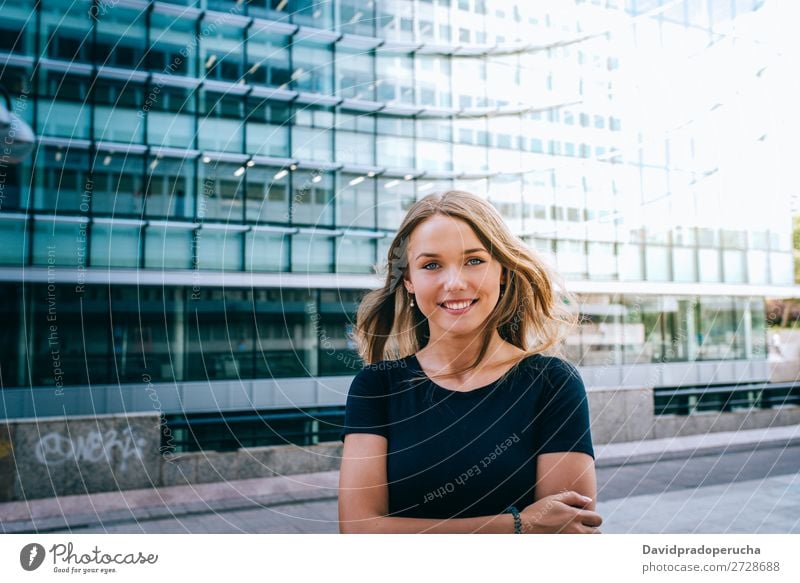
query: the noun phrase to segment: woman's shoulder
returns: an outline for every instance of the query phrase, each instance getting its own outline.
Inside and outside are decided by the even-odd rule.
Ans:
[[[364,364],[362,371],[366,370],[371,371],[383,371],[407,368],[408,366],[408,359],[411,357],[405,357],[400,359],[390,360],[384,360],[374,363]]]
[[[409,367],[407,357],[393,360],[383,360],[376,362],[363,364],[362,368],[356,372],[354,382],[368,379],[373,380],[380,378],[382,383],[390,383],[392,379],[396,377],[397,371],[401,371]]]
[[[582,378],[576,366],[569,361],[559,356],[539,353],[524,358],[524,365],[528,367],[529,372],[537,379],[543,380],[548,385],[559,387],[568,384],[583,383]]]
[[[387,396],[396,392],[396,386],[402,385],[402,381],[408,376],[405,371],[409,366],[406,358],[391,360],[384,360],[373,363],[364,364],[362,368],[356,372],[351,383],[349,393],[350,395],[375,396]]]

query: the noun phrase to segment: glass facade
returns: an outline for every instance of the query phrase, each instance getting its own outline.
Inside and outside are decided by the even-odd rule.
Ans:
[[[490,200],[514,231],[570,279],[592,282],[792,285],[791,223],[774,224],[782,200],[768,206],[717,160],[714,119],[665,129],[630,107],[630,53],[705,46],[714,37],[714,27],[759,9],[761,1],[700,2],[705,10],[660,9],[654,2],[486,2],[479,0],[280,1],[190,0],[156,1],[143,8],[84,0],[5,1],[0,25],[0,82],[12,97],[12,109],[33,127],[40,139],[31,158],[4,171],[0,216],[0,269],[17,267],[70,270],[199,270],[213,272],[371,274],[385,259],[388,244],[410,204],[429,193],[458,187]],[[2,386],[52,385],[47,322],[47,294],[56,293],[67,384],[138,382],[145,373],[160,381],[353,374],[355,353],[348,336],[360,291],[206,288],[199,295],[184,287],[91,287],[79,297],[65,285],[0,285],[10,333],[2,335]],[[583,296],[581,328],[567,342],[569,356],[580,365],[765,359],[762,299],[713,295],[613,296]],[[585,35],[609,18],[618,23],[603,35]],[[88,314],[99,324],[86,331],[79,324]]]
[[[735,230],[719,218],[725,213],[722,201],[738,194],[733,185],[713,176],[699,182],[704,146],[689,135],[648,140],[634,154],[625,144],[643,128],[628,125],[613,87],[625,61],[609,38],[591,39],[572,47],[523,50],[516,45],[533,32],[568,38],[600,12],[642,14],[653,8],[648,2],[606,3],[577,2],[574,8],[496,3],[435,1],[354,3],[344,0],[312,4],[185,0],[177,4],[201,10],[176,12],[167,2],[154,2],[152,13],[122,6],[92,8],[88,1],[45,0],[36,5],[39,27],[12,1],[4,10],[2,52],[19,57],[2,68],[2,82],[15,98],[24,95],[38,135],[46,139],[36,152],[36,163],[17,168],[2,209],[84,216],[90,223],[103,218],[157,216],[179,220],[253,225],[291,223],[321,227],[393,231],[402,214],[381,211],[386,194],[376,176],[411,177],[410,196],[423,197],[433,180],[454,181],[464,172],[487,175],[480,186],[518,233],[556,239],[560,267],[572,278],[627,281],[791,284],[789,233],[774,233],[761,219]],[[614,33],[648,51],[655,42],[638,28],[658,25],[660,49],[760,6],[755,2],[735,2],[735,11],[669,11]],[[259,263],[215,260],[209,268],[246,269]],[[316,263],[312,271],[350,270],[346,261]],[[93,201],[85,213],[78,208],[88,181],[95,186]],[[144,224],[142,240],[157,240],[162,226]],[[252,237],[241,232],[230,239],[232,248],[245,248]],[[138,267],[158,265],[144,244]],[[88,253],[87,267],[108,265],[98,253]],[[191,256],[191,238],[182,238],[187,249],[172,251],[177,256]],[[466,44],[471,50],[454,54],[447,43]],[[40,265],[41,252],[24,256],[29,265]],[[13,252],[0,261],[16,266],[20,258]],[[304,254],[291,251],[288,270],[303,270],[290,259]],[[104,245],[108,237],[101,228],[91,229]],[[506,52],[489,54],[485,47],[496,44]],[[306,247],[304,235],[287,243]],[[566,104],[569,96],[581,99],[581,106]],[[36,230],[29,214],[24,230]],[[383,46],[383,39],[410,43]],[[542,207],[543,217],[524,211]],[[592,92],[599,83],[612,91]],[[338,35],[358,31],[359,38]]]
[[[191,287],[151,286],[93,286],[30,284],[25,287],[0,284],[0,295],[7,333],[3,335],[2,378],[4,387],[54,385],[53,354],[59,354],[65,384],[93,385],[138,382],[147,374],[153,382],[308,377],[324,375],[353,375],[362,365],[350,336],[361,291],[224,288],[195,290]],[[566,340],[566,355],[577,365],[642,364],[712,360],[762,359],[766,357],[766,334],[763,323],[764,303],[761,299],[708,296],[646,296],[590,294],[580,297],[581,326]],[[27,353],[35,356],[28,368],[20,357]],[[345,249],[357,262],[358,242],[353,249]]]

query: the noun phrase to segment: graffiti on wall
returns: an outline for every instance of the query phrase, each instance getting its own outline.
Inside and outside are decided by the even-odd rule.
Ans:
[[[47,466],[59,466],[69,461],[96,463],[104,461],[111,466],[114,462],[113,454],[116,449],[119,453],[118,467],[113,469],[126,472],[129,458],[141,458],[142,452],[148,440],[141,437],[137,438],[129,427],[120,433],[114,429],[110,429],[103,433],[96,431],[91,431],[85,435],[73,437],[66,437],[58,432],[52,432],[42,436],[36,447],[35,454],[38,461]]]

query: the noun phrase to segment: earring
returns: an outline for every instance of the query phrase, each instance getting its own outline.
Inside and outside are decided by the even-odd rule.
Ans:
[[[414,297],[413,295],[409,294],[410,298],[410,306],[413,307],[415,306]]]

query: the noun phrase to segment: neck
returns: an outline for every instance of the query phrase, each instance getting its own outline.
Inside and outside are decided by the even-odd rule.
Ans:
[[[458,336],[446,335],[435,338],[431,337],[428,343],[418,354],[424,353],[425,358],[435,363],[442,374],[446,374],[452,371],[461,370],[472,364],[480,352],[482,337],[479,333],[466,336]],[[488,362],[492,361],[494,357],[499,355],[506,344],[495,329],[483,360]]]

